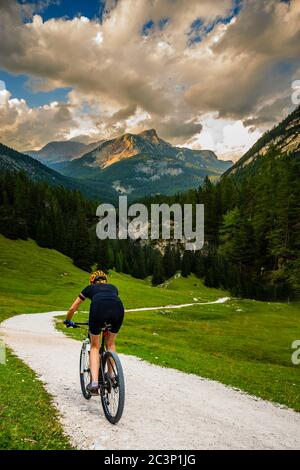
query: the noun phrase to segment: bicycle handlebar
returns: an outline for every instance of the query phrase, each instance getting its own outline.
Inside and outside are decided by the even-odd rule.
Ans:
[[[75,325],[73,328],[79,327],[82,326],[89,326],[89,323],[87,322],[74,322],[74,326]],[[110,324],[106,325],[103,329],[102,327],[101,330],[103,332],[109,331],[112,325]]]

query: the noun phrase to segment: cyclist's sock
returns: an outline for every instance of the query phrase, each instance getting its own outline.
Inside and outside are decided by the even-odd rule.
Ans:
[[[98,382],[92,381],[91,385],[93,386],[91,387],[98,387],[99,383],[98,385]]]

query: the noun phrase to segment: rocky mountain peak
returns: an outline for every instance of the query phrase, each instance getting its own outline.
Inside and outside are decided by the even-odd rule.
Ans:
[[[149,129],[140,133],[139,136],[140,136],[147,139],[151,140],[151,142],[159,142],[160,139],[159,138],[155,129]]]

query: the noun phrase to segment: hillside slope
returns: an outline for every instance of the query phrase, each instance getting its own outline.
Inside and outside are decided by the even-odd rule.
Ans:
[[[97,197],[97,194],[93,192],[92,188],[79,181],[69,177],[62,175],[58,172],[50,168],[28,155],[23,154],[15,150],[0,143],[0,171],[14,171],[18,172],[23,171],[32,179],[36,181],[44,181],[55,186],[63,186],[69,189],[78,189],[88,197]]]
[[[51,169],[29,156],[21,153],[0,143],[0,170],[17,171],[24,171],[33,179],[46,181],[53,184],[59,184],[71,187],[72,185],[71,181],[67,178],[61,175],[57,172]]]
[[[297,154],[300,152],[300,105],[279,124],[271,130],[265,133],[245,155],[234,165],[225,172],[223,176],[241,176],[253,171],[254,167],[257,169],[261,162],[267,158],[275,158],[284,153]]]
[[[0,297],[1,301],[0,310],[0,320],[19,312],[48,310],[52,308],[59,310],[66,308],[78,294],[79,290],[88,284],[89,274],[74,266],[71,259],[55,250],[40,247],[32,240],[10,240],[0,234]],[[193,276],[172,280],[166,288],[160,287],[153,287],[148,279],[144,280],[136,279],[129,275],[110,271],[110,281],[117,285],[126,308],[149,307],[160,305],[191,303],[195,297],[200,301],[213,301],[228,294],[220,289],[212,289],[203,285],[202,281]],[[83,304],[83,309],[87,309],[88,304]],[[17,280],[22,278],[22,283]],[[19,273],[17,278],[15,273]]]
[[[91,151],[98,146],[101,142],[95,142],[90,144],[86,144],[79,142],[68,140],[70,141],[56,141],[50,142],[43,147],[39,150],[30,150],[22,152],[40,161],[45,164],[50,166],[55,163],[59,162],[73,159],[78,158]]]

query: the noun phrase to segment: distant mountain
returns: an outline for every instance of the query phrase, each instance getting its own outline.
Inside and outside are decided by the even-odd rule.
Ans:
[[[23,152],[49,166],[54,163],[73,159],[78,158],[96,148],[101,142],[95,142],[90,144],[86,144],[79,142],[69,140],[67,141],[56,141],[50,142],[38,151],[31,150]]]
[[[82,159],[83,165],[88,164],[92,160],[93,165],[101,168],[105,168],[122,160],[130,158],[140,154],[154,154],[162,156],[167,156],[174,155],[174,147],[170,144],[159,138],[155,130],[151,129],[138,134],[138,135],[127,133],[117,138],[103,142],[96,148]]]
[[[223,176],[230,176],[239,177],[252,174],[258,171],[264,160],[272,158],[277,158],[281,154],[285,154],[289,153],[294,154],[299,153],[300,149],[300,105],[280,123],[271,130],[265,133],[247,153],[230,168],[225,172]]]
[[[69,189],[78,189],[84,193],[87,197],[97,197],[90,188],[85,186],[82,182],[62,175],[54,170],[46,166],[40,162],[29,156],[21,153],[0,143],[0,171],[5,171],[5,170],[18,172],[23,171],[32,179],[38,181],[44,181],[52,185],[59,186],[63,186]]]
[[[101,198],[114,199],[120,194],[126,194],[132,199],[159,193],[172,194],[199,186],[207,175],[216,179],[231,166],[232,162],[218,160],[217,156],[211,151],[204,150],[202,151],[176,147],[160,138],[153,128],[137,135],[128,133],[120,137],[103,142],[92,151],[79,158],[66,162],[58,163],[53,166],[56,170],[67,176],[80,179],[93,186],[93,190],[98,192]]]

